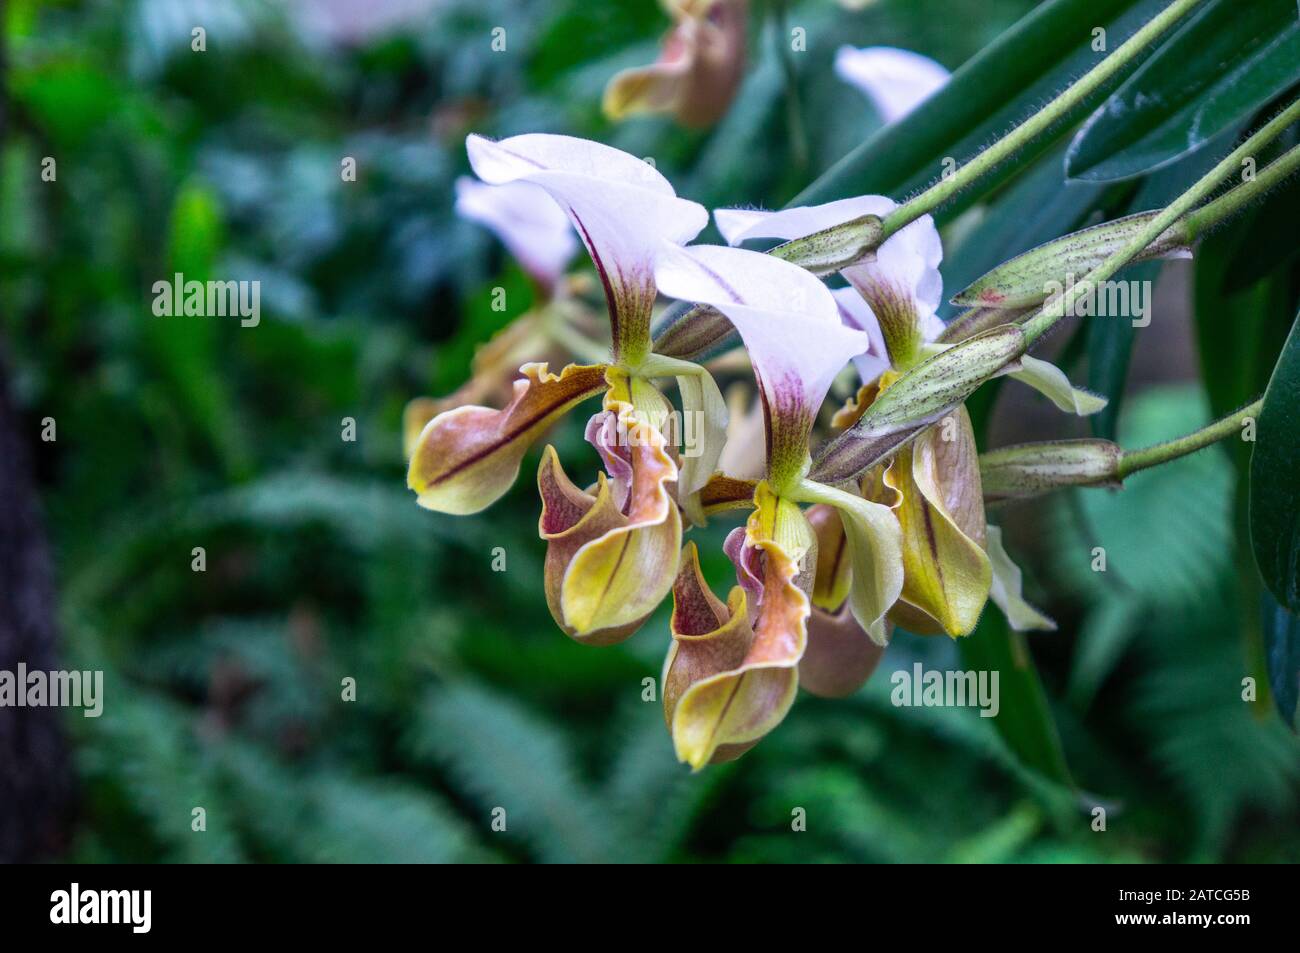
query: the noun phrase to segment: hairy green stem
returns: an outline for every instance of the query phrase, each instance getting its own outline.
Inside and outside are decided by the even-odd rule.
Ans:
[[[1188,213],[1183,220],[1183,232],[1188,241],[1196,239],[1215,226],[1234,215],[1248,204],[1279,184],[1300,168],[1300,144],[1293,147],[1256,174],[1253,178],[1238,185],[1218,198]]]
[[[1026,348],[1038,339],[1066,315],[1073,312],[1075,306],[1080,300],[1094,291],[1097,284],[1108,279],[1139,255],[1147,246],[1218,187],[1229,174],[1240,167],[1244,159],[1252,157],[1300,117],[1300,100],[1297,100],[1253,134],[1151,221],[1144,230],[1091,271],[1080,281],[1046,305],[1023,325]]]
[[[1123,452],[1117,465],[1117,476],[1122,480],[1133,473],[1169,462],[1197,451],[1239,432],[1247,419],[1258,417],[1264,402],[1260,399],[1228,416],[1190,434],[1143,449]]]
[[[1006,160],[1068,113],[1124,68],[1159,37],[1195,8],[1203,0],[1175,0],[1111,54],[1068,87],[1042,109],[952,173],[901,206],[883,220],[881,242],[914,220],[930,212]]]

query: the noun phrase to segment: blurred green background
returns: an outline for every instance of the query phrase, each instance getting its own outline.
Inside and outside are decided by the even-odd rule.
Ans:
[[[843,702],[802,697],[785,724],[739,762],[692,775],[674,761],[659,703],[642,701],[642,679],[658,677],[668,639],[666,608],[625,645],[599,650],[570,643],[551,622],[543,596],[532,455],[514,492],[485,514],[459,519],[422,512],[404,486],[400,411],[412,396],[445,394],[464,381],[472,351],[527,303],[524,275],[485,230],[453,216],[453,179],[466,171],[464,135],[545,131],[587,136],[654,159],[682,195],[703,203],[781,205],[879,125],[868,101],[830,72],[839,44],[907,46],[956,68],[1033,6],[1025,0],[882,0],[857,13],[826,0],[792,4],[785,17],[808,30],[808,52],[795,61],[808,138],[804,164],[789,143],[785,80],[765,2],[753,5],[750,72],[729,115],[712,131],[684,131],[665,118],[607,124],[598,109],[603,85],[617,69],[651,61],[669,21],[653,0],[405,0],[133,0],[41,3],[11,0],[5,6],[7,108],[0,221],[0,311],[11,395],[27,423],[57,571],[62,664],[107,672],[103,717],[66,719],[78,794],[58,856],[77,861],[1129,861],[1300,860],[1300,747],[1278,718],[1239,699],[1247,663],[1232,515],[1236,469],[1218,449],[1134,478],[1124,494],[1063,495],[1007,518],[1012,550],[1029,577],[1028,593],[1061,621],[1061,631],[1029,638],[1078,791],[1031,768],[975,710],[893,708],[888,677],[894,669],[961,664],[951,642],[900,635],[866,689]],[[1160,440],[1210,419],[1191,357],[1144,368],[1140,352],[1119,436],[1126,445]],[[153,317],[150,286],[173,274],[262,281],[262,323]],[[596,467],[576,414],[553,437],[574,469]],[[715,588],[724,593],[730,570],[716,545],[733,521],[719,520],[701,534]],[[1190,355],[1183,263],[1164,302],[1183,316],[1167,334]],[[1000,442],[1033,428],[1000,404],[993,423]],[[1113,565],[1103,577],[1087,565],[1100,539]],[[496,285],[512,288],[511,314],[488,307]],[[1092,831],[1091,804],[1108,807],[1107,831]],[[1012,397],[1040,417],[1045,401],[1020,390]],[[45,416],[57,420],[57,442],[36,439]],[[42,157],[57,158],[57,182],[40,181]],[[341,157],[356,157],[357,182],[341,181]],[[194,25],[207,29],[207,52],[190,51]],[[191,572],[193,547],[207,550],[206,573]],[[508,50],[493,53],[490,33],[505,26]],[[191,831],[193,807],[206,808],[207,831]],[[341,679],[356,679],[356,702],[341,701]],[[343,417],[356,419],[356,442],[340,439]],[[491,571],[494,547],[505,548],[507,571]],[[791,832],[792,810],[802,807],[808,830]],[[491,829],[495,807],[506,809],[507,830]],[[954,247],[973,219],[949,227]]]

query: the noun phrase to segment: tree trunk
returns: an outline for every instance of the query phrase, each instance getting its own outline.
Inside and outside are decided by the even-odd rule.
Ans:
[[[0,356],[0,671],[15,672],[20,661],[30,670],[52,671],[57,667],[54,595],[50,558],[19,417],[10,401],[4,364]],[[0,862],[22,862],[44,858],[66,847],[65,831],[71,791],[71,774],[60,709],[48,707],[0,707]]]

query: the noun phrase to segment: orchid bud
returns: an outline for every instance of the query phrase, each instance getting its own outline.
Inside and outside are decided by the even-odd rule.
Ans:
[[[802,237],[787,241],[771,250],[773,256],[797,265],[818,276],[830,275],[852,265],[872,260],[881,240],[883,230],[882,219],[873,213],[862,216]]]
[[[899,378],[872,403],[853,425],[824,448],[814,462],[810,478],[822,483],[835,484],[857,478],[914,438],[926,427],[960,404],[983,382],[994,375],[1023,351],[1024,332],[1016,325],[1003,325],[963,341],[930,358]]]
[[[1119,446],[1109,441],[1097,439],[1071,440],[1014,445],[980,455],[980,469],[985,499],[990,502],[1032,497],[1059,488],[1073,486],[1120,486],[1118,467],[1122,452]]]
[[[959,306],[1010,309],[1035,307],[1062,290],[1071,277],[1086,275],[1140,234],[1160,212],[1152,211],[1128,216],[1084,229],[1034,248],[993,269],[950,300]],[[1191,257],[1190,247],[1180,224],[1174,224],[1132,261]]]

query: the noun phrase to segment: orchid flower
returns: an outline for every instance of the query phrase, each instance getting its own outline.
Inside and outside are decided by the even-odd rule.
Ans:
[[[839,48],[835,56],[834,69],[837,75],[869,97],[885,123],[892,123],[902,118],[945,85],[951,74],[944,66],[929,58],[908,50],[880,46],[859,49],[846,45]]]
[[[663,255],[656,268],[657,286],[668,296],[712,306],[726,316],[740,334],[752,364],[763,409],[767,466],[758,482],[722,478],[711,482],[703,497],[714,506],[747,501],[754,508],[745,525],[729,534],[725,547],[736,566],[738,582],[724,606],[704,585],[692,548],[688,548],[674,589],[673,644],[665,665],[664,692],[665,713],[679,758],[695,768],[736,757],[780,722],[793,702],[810,636],[809,622],[818,571],[818,534],[799,504],[820,503],[834,507],[843,526],[854,575],[846,597],[856,622],[883,643],[886,613],[902,593],[903,575],[900,526],[889,506],[807,480],[811,428],[834,378],[850,359],[870,346],[866,333],[842,324],[834,297],[819,279],[799,267],[759,253],[717,246],[694,246]],[[835,644],[814,649],[816,665],[834,667]]]
[[[897,515],[903,538],[904,586],[888,615],[889,620],[921,635],[945,632],[955,637],[972,631],[990,594],[1015,624],[1046,628],[1051,624],[1020,598],[1020,575],[987,526],[975,442],[968,415],[963,406],[925,430],[890,461],[864,474],[857,488],[863,497],[888,507]],[[873,259],[847,267],[841,273],[850,286],[833,292],[844,325],[864,331],[870,345],[854,359],[864,386],[838,415],[832,425],[848,428],[900,375],[946,346],[938,341],[946,327],[936,314],[942,298],[942,242],[931,218],[923,215],[883,243]],[[865,196],[814,207],[797,208],[775,213],[725,208],[714,213],[719,228],[732,245],[753,238],[793,239],[865,215],[886,216],[897,206],[888,197]],[[1009,375],[1042,391],[1060,408],[1080,414],[1094,413],[1106,405],[1103,399],[1071,386],[1064,374],[1047,362],[1025,356],[1006,370]]]
[[[544,222],[532,189],[546,192],[576,229],[594,264],[607,299],[613,352],[608,362],[568,365],[557,376],[543,363],[524,363],[504,408],[467,405],[442,412],[424,424],[409,454],[408,484],[425,508],[454,515],[479,512],[500,497],[514,482],[527,449],[562,415],[589,397],[604,394],[603,409],[591,418],[586,431],[607,469],[588,491],[570,482],[551,447],[544,453],[537,479],[544,506],[538,531],[549,547],[545,566],[547,601],[560,628],[579,641],[605,645],[628,637],[666,596],[676,575],[681,543],[682,509],[702,521],[699,492],[713,473],[726,427],[726,406],[713,378],[698,365],[652,354],[649,332],[658,258],[693,238],[708,220],[705,209],[676,195],[668,181],[645,161],[601,144],[562,136],[525,134],[497,142],[473,134],[466,140],[470,163],[480,180],[492,187],[513,189],[519,205],[508,215],[494,211],[494,220]],[[675,376],[687,415],[703,423],[698,445],[678,454],[664,436],[673,408],[653,381]]]
[[[742,80],[744,71],[748,0],[662,0],[675,25],[664,38],[659,59],[651,65],[623,70],[611,79],[604,93],[603,109],[607,117],[616,120],[643,113],[668,113],[685,126],[706,127],[718,121],[727,111]]]
[[[508,323],[475,351],[469,379],[453,393],[443,398],[418,398],[408,403],[403,419],[404,443],[408,458],[425,424],[442,411],[466,404],[508,400],[520,365],[530,360],[564,361],[569,355],[592,356],[597,353],[593,316],[571,290],[581,286],[579,279],[566,276],[566,269],[579,244],[566,214],[542,188],[522,182],[491,186],[464,175],[456,180],[455,210],[460,217],[481,224],[494,233],[531,278],[537,293],[532,307]]]

